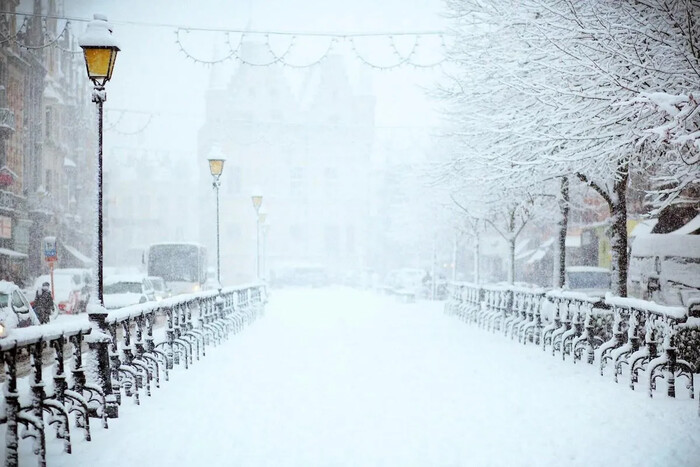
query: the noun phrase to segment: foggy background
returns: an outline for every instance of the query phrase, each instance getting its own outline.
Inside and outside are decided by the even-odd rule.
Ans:
[[[422,192],[423,181],[418,169],[434,149],[441,118],[427,92],[441,77],[441,67],[402,66],[391,68],[398,61],[386,33],[445,31],[447,22],[441,1],[342,2],[338,1],[205,1],[194,4],[184,1],[67,1],[64,6],[66,17],[89,18],[97,12],[108,16],[121,47],[112,79],[107,87],[104,146],[105,194],[105,261],[108,266],[139,265],[142,249],[157,241],[196,241],[209,247],[209,267],[215,266],[215,200],[206,160],[214,146],[221,148],[227,160],[221,180],[221,233],[222,283],[227,284],[253,279],[255,272],[256,226],[250,196],[253,190],[262,190],[269,226],[264,235],[265,276],[275,267],[296,263],[322,264],[334,272],[369,269],[382,273],[393,267],[432,268],[436,258],[433,202]],[[245,65],[235,58],[211,65],[201,61],[217,61],[228,54],[227,37],[234,48],[241,42],[242,34],[193,30],[176,34],[179,27],[299,33],[284,60],[296,66],[327,58],[314,66],[302,68],[277,65],[262,67]],[[436,35],[393,37],[397,51],[405,55],[418,40],[411,62],[420,65],[439,63],[444,57],[443,37]],[[213,107],[219,98],[206,94],[215,87],[228,87],[227,120],[222,123]],[[303,33],[380,33],[377,37],[336,38],[328,55],[331,38],[308,36]],[[291,37],[271,35],[268,43],[279,56],[288,48]],[[263,49],[266,34],[249,32],[242,40]],[[447,241],[439,266],[450,270],[452,241]],[[270,55],[242,48],[238,52],[266,62]],[[289,91],[289,100],[275,98],[275,85]],[[363,100],[363,112],[349,109]],[[336,108],[340,115],[324,114]],[[229,114],[245,108],[244,114]]]

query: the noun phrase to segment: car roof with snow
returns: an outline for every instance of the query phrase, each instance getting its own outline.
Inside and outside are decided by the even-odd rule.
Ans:
[[[135,282],[142,283],[146,276],[137,274],[115,274],[117,275],[112,275],[104,278],[103,283],[106,284],[115,284],[121,282]]]
[[[588,266],[570,266],[566,268],[566,272],[598,272],[605,273],[610,272],[610,269],[602,267]]]
[[[12,293],[15,290],[19,290],[19,287],[15,284],[13,282],[9,282],[4,280],[0,280],[0,293],[8,294]]]

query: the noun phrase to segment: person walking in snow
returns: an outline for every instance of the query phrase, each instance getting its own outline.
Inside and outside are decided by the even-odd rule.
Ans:
[[[50,289],[50,285],[47,281],[42,284],[41,294],[37,291],[35,299],[34,310],[41,324],[48,323],[53,312],[54,304]]]

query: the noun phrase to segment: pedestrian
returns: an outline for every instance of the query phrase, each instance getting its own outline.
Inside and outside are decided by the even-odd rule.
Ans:
[[[41,324],[48,323],[53,312],[54,304],[50,289],[50,284],[47,282],[42,283],[41,294],[38,290],[36,293],[34,310]]]

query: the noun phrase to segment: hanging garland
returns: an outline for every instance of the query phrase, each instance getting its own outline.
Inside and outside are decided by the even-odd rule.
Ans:
[[[152,23],[133,21],[112,22],[114,23],[148,27],[173,28],[176,45],[181,53],[188,59],[203,65],[215,65],[231,60],[235,60],[244,65],[256,67],[264,67],[278,65],[297,69],[310,68],[321,63],[342,43],[347,43],[354,56],[361,63],[376,70],[389,70],[401,67],[430,68],[438,66],[447,60],[447,47],[445,43],[445,33],[438,31],[356,33],[326,33],[304,32],[263,31],[187,27],[179,25]],[[0,44],[12,42],[25,49],[36,50],[54,46],[66,53],[81,54],[81,50],[72,50],[62,46],[61,40],[71,28],[71,22],[89,22],[87,18],[74,18],[56,15],[45,15],[17,12],[0,11],[4,15],[23,16],[23,21],[14,37],[0,38]],[[197,56],[189,50],[183,42],[183,38],[193,32],[215,32],[224,34],[223,46],[226,52],[222,56],[207,60]],[[292,52],[298,48],[297,43],[298,38],[319,38],[328,40],[327,46],[323,47],[321,55],[306,63],[296,63],[290,59]],[[390,63],[382,63],[371,59],[361,52],[356,42],[360,38],[371,39],[375,38],[388,44],[388,49],[396,59]],[[442,59],[429,63],[422,63],[417,60],[419,46],[429,37],[436,37],[440,39],[439,48],[442,52]],[[242,56],[240,52],[242,43],[249,38],[253,41],[262,43],[271,59],[262,62],[254,62]],[[39,45],[29,45],[18,39],[28,31],[29,17],[42,17],[44,42]],[[290,40],[282,53],[275,52],[270,41],[271,36],[289,36]],[[52,38],[48,30],[47,19],[63,20],[67,21],[59,34]],[[397,36],[412,37],[414,43],[406,54],[400,52],[395,41]],[[234,47],[231,38],[231,34],[240,34],[240,39]]]
[[[104,130],[106,132],[113,132],[120,135],[129,136],[134,136],[143,133],[150,125],[157,113],[139,111],[133,110],[107,109],[106,114],[106,124]],[[126,114],[143,114],[147,115],[146,121],[138,129],[126,131],[118,129],[119,126]],[[109,116],[113,113],[117,113],[119,114],[115,121],[111,122]]]
[[[344,42],[348,44],[354,56],[363,64],[374,69],[383,70],[390,70],[405,66],[410,66],[420,68],[429,68],[438,66],[444,62],[447,48],[443,33],[407,33],[401,35],[412,37],[413,41],[410,50],[405,55],[400,52],[395,40],[395,34],[356,34],[352,35],[316,34],[293,34],[273,32],[240,32],[240,39],[235,47],[231,43],[230,32],[225,32],[226,39],[223,43],[228,51],[222,56],[210,60],[199,58],[186,47],[182,40],[182,33],[190,34],[191,30],[186,28],[176,28],[175,33],[176,37],[175,41],[179,50],[188,59],[203,65],[215,65],[234,59],[244,65],[258,67],[271,66],[277,64],[292,68],[308,68],[318,65],[336,49],[339,43]],[[298,37],[320,37],[328,39],[328,44],[322,54],[316,59],[304,64],[291,63],[288,59],[294,48]],[[357,43],[357,38],[385,39],[388,43],[388,49],[396,57],[396,61],[388,64],[376,63],[366,57],[359,49]],[[421,63],[415,60],[420,43],[428,36],[437,36],[440,40],[439,48],[443,51],[443,58],[433,63]],[[241,46],[246,38],[252,38],[251,41],[262,43],[271,58],[263,63],[253,62],[243,57],[240,53]],[[291,34],[291,38],[283,53],[279,54],[273,50],[270,40],[270,36],[286,36]]]

